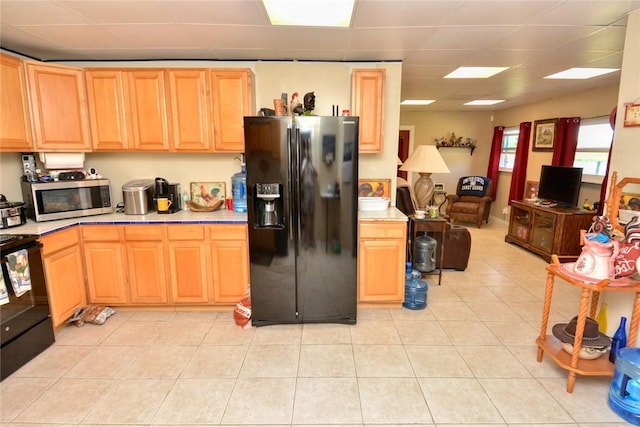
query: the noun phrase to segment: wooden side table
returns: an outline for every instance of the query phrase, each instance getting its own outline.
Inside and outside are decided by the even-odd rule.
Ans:
[[[546,267],[548,272],[546,286],[540,334],[536,341],[538,347],[537,361],[541,362],[545,351],[557,365],[568,371],[567,392],[572,393],[577,374],[588,376],[613,376],[615,365],[609,361],[607,353],[594,360],[579,359],[579,351],[574,351],[572,355],[563,350],[561,343],[555,336],[546,334],[555,278],[559,278],[573,286],[581,288],[581,293],[573,349],[581,348],[585,324],[588,310],[590,318],[595,318],[600,292],[619,292],[634,293],[635,298],[631,318],[627,346],[634,346],[640,320],[640,282],[636,280],[629,280],[622,286],[607,286],[613,282],[605,279],[597,283],[589,283],[572,278],[561,267],[557,256],[553,254],[552,259],[553,263]]]
[[[441,285],[442,272],[442,268],[444,264],[444,246],[446,239],[446,231],[451,227],[447,219],[441,216],[435,218],[427,217],[420,219],[415,218],[415,215],[409,215],[410,222],[409,222],[411,241],[411,250],[412,260],[415,259],[416,247],[415,243],[418,233],[426,232],[429,233],[439,233],[441,242],[436,249],[436,255],[440,261],[437,269],[438,281],[438,285]],[[433,273],[424,273],[427,274],[435,274]]]

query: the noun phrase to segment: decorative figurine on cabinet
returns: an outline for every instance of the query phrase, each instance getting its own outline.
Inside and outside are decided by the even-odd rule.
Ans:
[[[314,92],[309,92],[304,95],[303,99],[304,105],[304,110],[303,115],[307,116],[311,115],[311,110],[312,112],[315,108],[315,96]]]

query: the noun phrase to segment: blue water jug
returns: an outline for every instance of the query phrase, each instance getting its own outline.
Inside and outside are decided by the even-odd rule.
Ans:
[[[615,373],[610,388],[608,403],[611,409],[626,421],[635,425],[640,425],[640,348],[632,347],[626,347],[619,350],[615,362]]]
[[[247,212],[247,202],[246,179],[246,167],[244,162],[242,162],[241,171],[237,173],[232,176],[232,189],[233,207],[233,211],[238,212]]]
[[[405,278],[405,296],[403,304],[403,307],[413,310],[420,310],[426,308],[427,304],[427,298],[428,284],[422,278],[422,273],[410,267],[412,265],[409,261],[406,265]]]

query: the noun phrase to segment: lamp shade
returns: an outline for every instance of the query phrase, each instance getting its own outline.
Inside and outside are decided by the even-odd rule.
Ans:
[[[399,169],[403,171],[418,172],[420,176],[414,184],[414,191],[419,209],[426,209],[432,202],[434,191],[434,184],[430,177],[432,173],[451,173],[435,145],[420,145],[404,163]]]
[[[409,157],[400,168],[400,170],[404,171],[428,173],[451,173],[435,145],[420,145]]]

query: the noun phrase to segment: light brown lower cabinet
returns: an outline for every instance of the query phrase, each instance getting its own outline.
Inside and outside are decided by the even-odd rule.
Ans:
[[[53,325],[55,327],[59,326],[72,316],[77,308],[85,306],[87,301],[85,289],[84,277],[83,258],[78,227],[73,227],[43,236],[40,240],[43,245],[42,254]]]
[[[214,303],[236,303],[246,296],[249,290],[249,265],[247,225],[213,225],[208,227],[209,235],[209,255],[210,269],[212,276],[212,286],[214,293]]]
[[[247,229],[245,224],[204,225],[200,224],[146,224],[142,225],[81,225],[84,248],[84,256],[87,273],[87,286],[90,303],[118,305],[174,305],[235,304],[246,295],[248,283],[248,260]]]
[[[171,302],[176,303],[207,303],[210,299],[208,290],[209,284],[207,270],[205,234],[203,225],[167,225],[167,229],[171,291]]]
[[[406,222],[390,221],[359,221],[359,230],[358,275],[358,302],[387,303],[401,303],[404,299],[404,276],[406,253],[406,238],[407,226]]]

